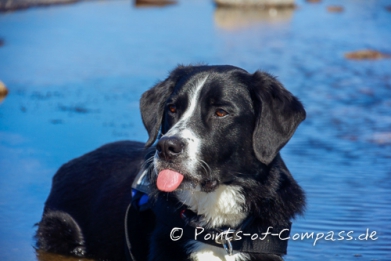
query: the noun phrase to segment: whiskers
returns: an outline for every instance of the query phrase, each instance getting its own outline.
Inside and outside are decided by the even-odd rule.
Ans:
[[[210,167],[206,162],[202,160],[198,160],[198,162],[201,167],[205,172],[206,176],[208,179],[212,177],[212,171]]]
[[[141,169],[147,169],[151,167],[151,163],[152,163],[154,159],[154,155],[150,156],[149,158],[145,159],[141,166]]]
[[[153,164],[154,160],[154,155],[151,156],[145,159],[141,166],[141,169],[147,172],[148,180],[151,182],[153,182],[153,174],[156,173],[155,166],[155,164]]]

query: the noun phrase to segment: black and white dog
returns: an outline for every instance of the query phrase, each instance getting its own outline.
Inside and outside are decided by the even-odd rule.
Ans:
[[[188,260],[281,260],[287,246],[280,237],[276,240],[269,234],[266,240],[260,240],[261,234],[269,229],[290,228],[290,220],[297,214],[302,214],[305,203],[304,193],[291,175],[280,156],[279,152],[292,136],[300,122],[305,119],[305,111],[301,103],[273,77],[266,73],[258,71],[252,74],[234,66],[179,66],[164,80],[143,94],[140,105],[143,122],[149,134],[149,139],[145,145],[138,142],[125,141],[108,144],[69,162],[61,167],[53,178],[52,190],[46,202],[43,216],[36,234],[38,248],[45,251],[90,257],[102,260]],[[127,213],[127,208],[132,199],[132,181],[140,174],[150,182],[148,208],[141,210],[139,200]],[[216,232],[231,233],[231,237],[219,240]],[[247,240],[246,236],[258,234],[257,240]],[[126,255],[127,247],[131,247],[130,255]]]

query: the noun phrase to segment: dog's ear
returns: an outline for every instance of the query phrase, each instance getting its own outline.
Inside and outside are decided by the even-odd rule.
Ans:
[[[144,125],[148,133],[149,138],[145,145],[147,147],[152,145],[156,139],[159,132],[164,114],[165,106],[167,100],[171,95],[178,80],[181,76],[187,74],[188,68],[190,67],[179,66],[171,72],[167,79],[158,83],[153,87],[144,93],[143,94],[140,100],[140,107],[142,119]]]
[[[267,165],[273,160],[283,146],[287,143],[294,133],[299,124],[305,119],[306,115],[304,108],[300,101],[288,91],[284,88],[282,84],[272,76],[266,73],[257,71],[252,75],[251,84],[251,92],[253,97],[256,116],[256,122],[255,129],[253,133],[253,147],[257,158],[263,163]]]

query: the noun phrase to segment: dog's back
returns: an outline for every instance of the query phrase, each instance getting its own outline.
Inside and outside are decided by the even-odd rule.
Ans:
[[[121,260],[124,256],[124,218],[126,209],[131,199],[131,185],[141,166],[144,156],[144,144],[137,142],[121,141],[108,144],[63,165],[53,178],[52,190],[45,204],[44,215],[38,226],[36,237],[39,249],[46,251],[69,255],[86,256],[91,252],[96,256],[113,260]]]

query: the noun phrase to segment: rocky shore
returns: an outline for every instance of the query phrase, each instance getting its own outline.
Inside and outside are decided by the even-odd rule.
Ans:
[[[84,0],[0,0],[0,12],[4,12],[25,9],[30,7],[34,7],[47,6],[61,4],[70,4]],[[249,6],[252,7],[295,7],[295,0],[214,0],[215,4],[218,6],[243,7]],[[172,0],[136,0],[134,1],[137,6],[142,5],[163,5],[172,4],[176,2]]]
[[[58,4],[67,4],[74,3],[79,1],[81,0],[0,0],[0,12],[12,11],[17,10],[29,8],[29,7],[46,6]]]
[[[295,1],[293,0],[215,0],[215,2],[217,6],[238,7],[274,7],[279,8],[290,7],[294,7],[295,5]]]

